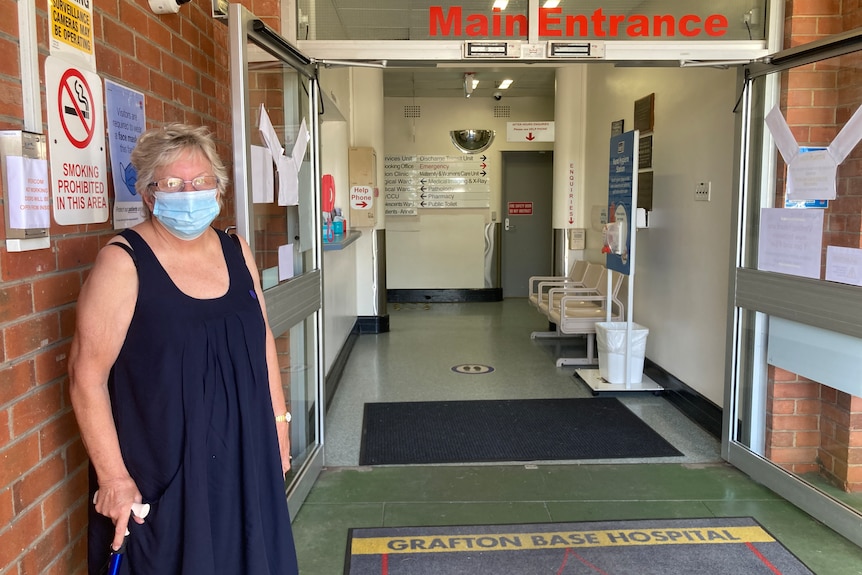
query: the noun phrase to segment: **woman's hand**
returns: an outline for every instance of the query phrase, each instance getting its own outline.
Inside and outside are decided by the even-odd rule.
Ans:
[[[95,508],[97,512],[111,519],[115,526],[115,531],[112,547],[116,551],[122,546],[127,530],[129,518],[133,517],[138,524],[144,524],[144,519],[131,513],[133,503],[142,503],[142,496],[132,478],[127,476],[109,480],[99,481],[99,488],[94,497]]]
[[[286,474],[291,468],[290,444],[289,435],[289,423],[285,421],[277,421],[276,424],[283,474]]]

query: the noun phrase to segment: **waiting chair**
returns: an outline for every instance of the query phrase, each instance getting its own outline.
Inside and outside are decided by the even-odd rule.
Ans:
[[[547,291],[551,287],[582,287],[587,271],[591,264],[585,260],[578,260],[573,263],[567,276],[533,276],[529,278],[529,300],[531,304],[538,308]],[[544,292],[539,289],[540,282],[546,288]]]
[[[618,296],[626,276],[611,271],[611,285],[609,293],[607,279],[599,285],[597,293],[588,295],[573,289],[566,293],[565,288],[553,288],[549,294],[549,300],[554,301],[559,294],[559,304],[549,309],[548,319],[556,324],[558,333],[565,335],[584,335],[587,339],[587,357],[559,357],[555,363],[559,367],[566,365],[593,365],[597,363],[595,355],[595,341],[596,323],[608,320],[608,306],[610,306],[610,322],[625,321],[624,306]]]
[[[552,281],[545,281],[539,282],[537,289],[540,294],[542,293],[545,295],[537,300],[537,307],[541,313],[548,315],[548,310],[556,304],[561,296],[562,290],[573,290],[581,292],[585,294],[594,293],[602,282],[606,282],[606,269],[603,265],[590,263],[588,266],[582,281],[577,285],[567,285],[566,282]],[[556,297],[556,303],[552,300]],[[550,292],[554,292],[553,296]]]
[[[571,287],[563,281],[552,281],[540,282],[537,287],[538,293],[545,293],[537,305],[540,312],[548,318],[550,325],[548,331],[535,331],[531,333],[531,339],[548,338],[558,338],[562,336],[558,328],[550,318],[550,308],[558,306],[563,293],[579,293],[585,296],[593,296],[598,293],[599,285],[607,282],[607,269],[601,264],[590,263],[580,286]]]

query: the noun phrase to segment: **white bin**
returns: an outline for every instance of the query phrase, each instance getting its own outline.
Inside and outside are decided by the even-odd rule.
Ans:
[[[643,368],[647,338],[649,329],[633,322],[631,333],[632,340],[630,360],[631,364],[631,381],[627,383],[626,362],[626,344],[627,322],[598,322],[596,326],[596,338],[600,376],[611,384],[638,384],[642,382]]]

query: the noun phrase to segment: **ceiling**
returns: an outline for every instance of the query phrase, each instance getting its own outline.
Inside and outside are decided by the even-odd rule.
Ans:
[[[555,88],[555,74],[556,66],[540,65],[477,65],[465,64],[447,64],[443,67],[393,68],[387,68],[384,72],[384,96],[389,97],[465,97],[464,83],[466,73],[471,72],[479,83],[470,96],[474,98],[491,98],[495,92],[500,92],[504,100],[511,97],[553,97]],[[507,90],[498,90],[497,87],[504,78],[514,80]]]

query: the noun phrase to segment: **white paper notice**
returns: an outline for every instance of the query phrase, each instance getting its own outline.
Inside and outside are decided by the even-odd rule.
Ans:
[[[862,249],[833,246],[827,246],[826,280],[858,286],[862,286]]]
[[[294,277],[294,267],[293,244],[279,245],[278,252],[279,281],[283,281]]]
[[[14,229],[38,229],[50,227],[51,202],[49,193],[48,174],[48,161],[44,159],[27,158],[20,156],[7,156],[7,181],[8,185],[7,196],[10,227]]]
[[[838,164],[842,163],[846,157],[850,154],[862,138],[862,106],[860,106],[833,140],[828,149],[835,158]]]
[[[799,147],[778,106],[775,106],[767,115],[765,119],[766,124],[784,161],[789,165],[799,152]]]
[[[253,203],[272,203],[274,198],[274,175],[272,158],[266,147],[251,145],[252,190]]]
[[[831,200],[836,198],[837,192],[836,188],[837,168],[862,139],[862,107],[858,108],[829,146],[825,149],[807,150],[799,147],[777,105],[766,115],[765,122],[788,169],[787,199],[792,201],[801,200]]]
[[[797,155],[789,169],[787,189],[787,199],[791,201],[815,199],[834,199],[837,195],[837,163],[828,150],[818,150],[806,151]]]
[[[291,155],[295,164],[297,173],[300,171],[310,137],[305,120],[303,117]]]
[[[818,279],[820,277],[823,221],[824,214],[823,210],[794,210],[778,208],[765,208],[761,210],[758,255],[758,269],[786,274]]]
[[[298,155],[298,160],[285,155],[277,134],[262,103],[260,111],[259,129],[262,137],[266,143],[272,159],[275,163],[278,174],[278,206],[299,205],[299,185],[298,176],[309,138],[309,134],[303,119],[293,150],[294,155]]]
[[[284,149],[281,144],[277,134],[265,109],[262,103],[259,108],[260,114],[258,128],[263,139],[272,156],[273,161],[277,163],[279,159],[284,153]]]
[[[279,190],[278,201],[278,206],[298,205],[299,201],[299,184],[297,168],[292,159],[285,156],[281,156],[277,165]]]

